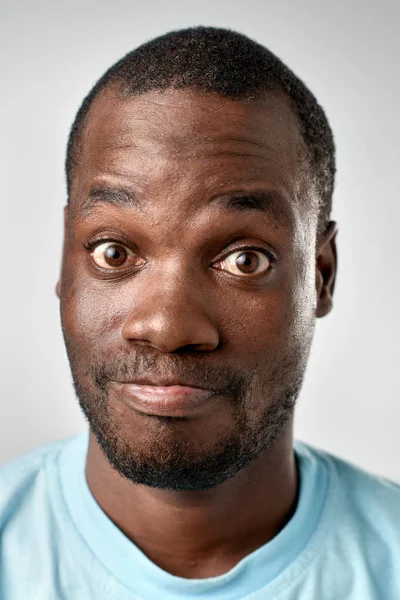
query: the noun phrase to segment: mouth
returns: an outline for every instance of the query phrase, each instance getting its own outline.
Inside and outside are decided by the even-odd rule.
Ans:
[[[192,386],[184,385],[180,383],[176,382],[165,385],[161,384],[142,380],[131,382],[112,382],[127,404],[132,408],[141,413],[149,415],[173,417],[185,417],[197,415],[207,408],[212,398],[218,395],[218,391]]]

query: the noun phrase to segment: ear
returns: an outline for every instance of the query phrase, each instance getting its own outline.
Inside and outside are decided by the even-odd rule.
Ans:
[[[65,241],[67,232],[67,228],[68,212],[69,205],[68,204],[64,206],[64,231],[63,235],[64,241],[63,245],[65,245]],[[61,273],[60,271],[60,275],[55,288],[57,297],[60,298],[61,292]],[[61,266],[61,270],[62,272],[62,264]],[[63,254],[64,256],[64,251]]]
[[[316,268],[316,288],[317,300],[316,317],[324,317],[331,311],[333,304],[332,300],[334,291],[337,269],[337,260],[336,237],[338,230],[337,222],[330,221],[327,226],[317,249]]]

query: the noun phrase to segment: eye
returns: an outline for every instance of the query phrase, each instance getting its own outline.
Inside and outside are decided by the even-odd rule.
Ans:
[[[225,270],[234,275],[245,275],[243,276],[259,275],[267,272],[271,265],[271,261],[265,253],[255,250],[242,250],[231,253],[223,260],[219,262],[219,268]]]
[[[95,263],[102,268],[107,268],[116,269],[124,265],[129,258],[133,261],[134,265],[143,264],[144,262],[142,258],[120,243],[108,241],[97,245],[92,251],[91,254]]]

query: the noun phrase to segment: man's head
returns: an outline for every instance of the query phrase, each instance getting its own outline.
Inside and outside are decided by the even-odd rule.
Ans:
[[[335,226],[329,219],[335,167],[332,134],[322,110],[306,87],[269,51],[236,32],[200,28],[167,34],[125,56],[100,79],[82,105],[72,129],[67,154],[68,205],[65,210],[65,234],[62,273],[56,289],[61,301],[62,326],[77,395],[99,446],[117,471],[134,482],[171,489],[205,489],[233,477],[290,427],[294,404],[301,388],[317,318],[330,312],[336,271]],[[121,390],[121,383],[130,381],[159,384],[178,383],[215,391],[202,408],[185,417],[151,416],[135,409]]]

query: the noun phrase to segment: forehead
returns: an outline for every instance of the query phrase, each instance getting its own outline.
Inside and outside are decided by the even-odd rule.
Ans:
[[[195,90],[157,90],[135,96],[123,97],[117,90],[110,87],[105,89],[93,102],[83,131],[78,164],[72,183],[72,197],[76,196],[77,207],[83,203],[96,187],[134,188],[138,196],[156,198],[160,193],[173,194],[182,199],[185,195],[191,206],[214,195],[249,188],[270,188],[293,203],[304,197],[309,187],[304,145],[297,118],[286,97],[281,93],[266,94],[262,97],[245,100],[232,100],[219,95]]]

